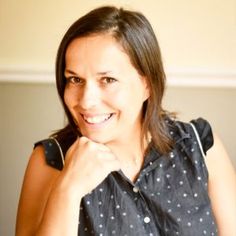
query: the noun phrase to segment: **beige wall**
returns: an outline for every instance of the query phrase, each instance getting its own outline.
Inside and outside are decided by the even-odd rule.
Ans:
[[[231,69],[235,70],[236,60],[236,32],[235,28],[236,22],[236,0],[180,0],[176,1],[172,0],[91,0],[43,0],[39,1],[23,0],[19,1],[13,0],[0,0],[0,27],[1,31],[0,44],[0,66],[7,66],[11,65],[22,66],[29,66],[53,68],[54,59],[59,40],[67,27],[69,25],[82,14],[92,7],[107,3],[114,4],[123,5],[140,10],[145,13],[150,20],[154,27],[161,45],[165,61],[167,67],[196,68],[202,68],[226,70]]]
[[[55,55],[59,42],[67,27],[82,14],[93,7],[106,3],[123,5],[140,10],[145,13],[153,25],[158,37],[162,49],[165,65],[168,71],[172,69],[178,71],[191,72],[196,78],[203,73],[204,79],[209,80],[208,87],[178,87],[172,86],[168,88],[165,100],[166,107],[171,110],[179,111],[180,118],[187,120],[201,116],[207,118],[211,123],[213,127],[222,138],[236,167],[235,135],[236,127],[236,113],[235,109],[236,93],[236,86],[230,88],[230,86],[216,88],[211,80],[222,74],[236,81],[236,10],[236,0],[201,0],[195,1],[181,0],[177,1],[163,0],[122,0],[118,1],[86,0],[43,0],[39,1],[23,0],[19,1],[13,0],[0,0],[0,99],[1,114],[0,121],[0,235],[9,236],[14,235],[14,227],[17,204],[24,171],[34,142],[45,137],[53,130],[62,127],[64,117],[56,93],[54,84],[48,83],[42,84],[33,83],[16,83],[14,80],[19,81],[19,77],[28,77],[33,70],[42,71],[42,77],[48,70],[53,72]],[[11,72],[13,76],[13,82],[1,82],[7,80],[4,76],[5,71]],[[33,75],[31,81],[35,80]]]

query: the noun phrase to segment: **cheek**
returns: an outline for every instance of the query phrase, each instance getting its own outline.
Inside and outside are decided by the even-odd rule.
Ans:
[[[111,106],[122,113],[122,114],[126,113],[125,114],[131,117],[136,116],[134,117],[138,116],[142,108],[143,104],[143,99],[140,94],[140,91],[137,93],[129,89],[121,92],[111,94],[109,97],[108,101]]]
[[[117,110],[122,110],[125,106],[127,99],[127,93],[125,91],[121,90],[115,90],[117,91],[112,90],[114,91],[108,91],[110,92],[105,95],[106,97],[106,103],[110,106]]]
[[[64,101],[67,107],[71,112],[72,110],[72,109],[76,104],[76,96],[75,92],[70,89],[66,88],[64,94]]]

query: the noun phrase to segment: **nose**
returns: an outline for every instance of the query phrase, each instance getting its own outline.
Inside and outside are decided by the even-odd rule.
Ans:
[[[101,96],[101,93],[99,88],[96,84],[92,83],[87,83],[84,87],[81,93],[80,100],[80,105],[82,109],[87,110],[95,107],[99,104]]]

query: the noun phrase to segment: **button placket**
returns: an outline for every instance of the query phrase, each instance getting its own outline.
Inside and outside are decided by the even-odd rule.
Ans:
[[[146,224],[150,223],[151,219],[150,221],[150,217],[146,216],[145,216],[143,220],[145,224],[146,222]]]
[[[139,188],[136,186],[133,187],[133,192],[136,193],[140,192],[139,191]]]

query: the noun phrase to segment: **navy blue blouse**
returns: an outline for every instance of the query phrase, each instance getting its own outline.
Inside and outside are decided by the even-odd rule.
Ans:
[[[202,236],[206,235],[210,236],[217,235],[217,227],[214,218],[208,193],[208,173],[204,159],[204,154],[213,144],[213,137],[211,128],[209,124],[206,120],[201,118],[191,121],[198,132],[202,147],[202,152],[192,126],[188,123],[177,121],[167,120],[169,131],[175,143],[174,147],[168,155],[161,155],[155,148],[151,147],[145,157],[144,164],[138,177],[135,183],[132,183],[121,171],[113,172],[98,186],[90,193],[83,197],[80,207],[80,218],[78,224],[78,236],[85,236],[95,235],[102,236],[110,236],[114,235],[121,236],[172,236],[176,235],[187,236]],[[68,147],[59,142],[55,139],[50,138],[39,142],[35,145],[43,144],[45,150],[46,162],[51,166],[60,170],[63,168],[63,159]]]

